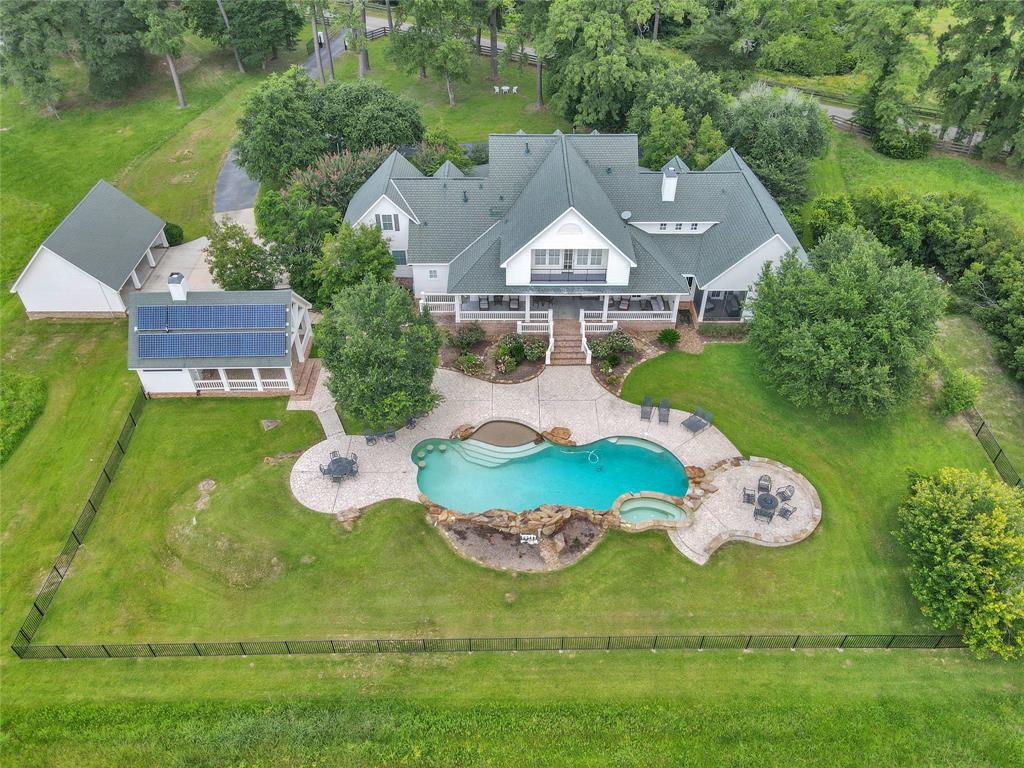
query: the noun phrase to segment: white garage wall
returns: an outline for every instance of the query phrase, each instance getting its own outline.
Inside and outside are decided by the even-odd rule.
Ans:
[[[18,281],[17,292],[28,313],[124,313],[125,306],[119,293],[68,262],[45,247],[40,247],[29,266]]]
[[[191,393],[196,391],[190,374],[187,369],[178,369],[156,370],[137,370],[143,389],[148,393]]]

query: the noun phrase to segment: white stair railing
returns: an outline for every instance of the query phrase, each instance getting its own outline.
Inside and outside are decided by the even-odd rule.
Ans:
[[[599,320],[596,321],[588,319],[587,315],[592,314],[581,309],[579,316],[581,343],[581,351],[584,353],[586,365],[590,365],[592,361],[592,351],[588,343],[587,332],[606,334],[618,329],[618,322],[614,321],[604,322]],[[601,313],[596,313],[600,317]]]
[[[528,315],[528,319],[517,321],[517,333],[522,334],[540,334],[544,333],[548,334],[549,341],[545,356],[545,363],[549,365],[554,346],[554,337],[553,310],[531,311]]]

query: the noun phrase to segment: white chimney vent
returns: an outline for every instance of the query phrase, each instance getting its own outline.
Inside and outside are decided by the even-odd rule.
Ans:
[[[172,272],[169,276],[167,281],[168,289],[170,293],[172,301],[185,301],[187,298],[187,284],[185,276],[181,273],[177,272]]]
[[[675,197],[678,175],[677,170],[673,167],[666,166],[663,170],[663,176],[661,190],[661,197],[663,202],[673,202]]]

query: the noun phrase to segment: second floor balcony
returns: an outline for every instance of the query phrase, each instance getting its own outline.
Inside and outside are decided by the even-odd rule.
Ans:
[[[543,267],[533,266],[531,270],[531,276],[530,280],[532,284],[541,283],[607,283],[607,267],[575,267],[571,269],[552,267]]]

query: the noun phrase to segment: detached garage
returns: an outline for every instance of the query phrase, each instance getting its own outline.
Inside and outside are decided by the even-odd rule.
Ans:
[[[157,262],[153,247],[168,247],[162,220],[106,182],[101,179],[40,246],[10,290],[19,295],[30,318],[45,317],[108,317],[126,315],[126,293],[139,289]]]

